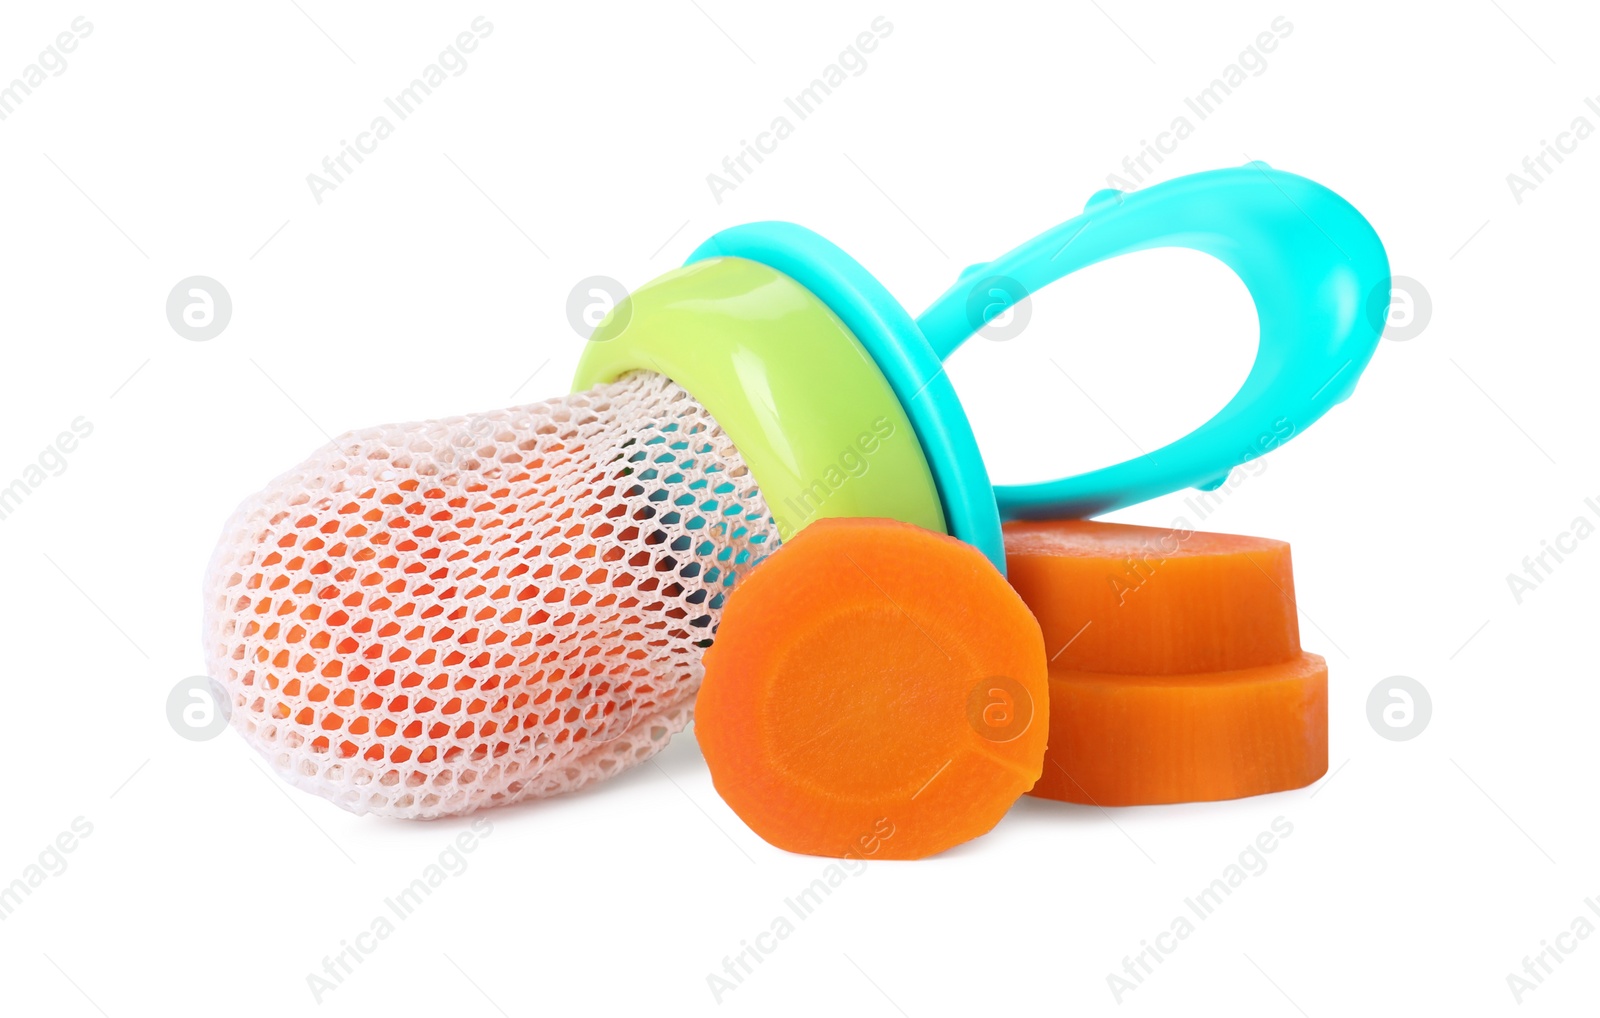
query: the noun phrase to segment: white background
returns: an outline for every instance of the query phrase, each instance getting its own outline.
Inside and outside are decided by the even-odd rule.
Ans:
[[[1122,0],[1025,5],[691,3],[434,6],[271,0],[249,5],[8,4],[0,30],[0,80],[18,73],[80,14],[94,31],[0,126],[0,339],[5,345],[0,485],[20,475],[77,416],[95,430],[0,528],[4,640],[0,885],[18,877],[79,816],[94,830],[0,927],[0,1009],[12,1014],[860,1014],[1498,1014],[1520,1009],[1506,978],[1600,899],[1595,853],[1597,540],[1587,541],[1519,604],[1505,579],[1600,500],[1594,452],[1596,138],[1516,202],[1505,178],[1580,115],[1600,89],[1595,10],[1544,2],[1138,5]],[[562,392],[582,345],[564,311],[573,284],[598,273],[637,287],[722,227],[773,217],[812,226],[859,258],[917,311],[959,272],[1068,217],[1280,15],[1294,31],[1150,179],[1261,159],[1328,184],[1360,208],[1434,308],[1420,334],[1382,343],[1353,399],[1269,459],[1203,526],[1293,542],[1305,646],[1330,661],[1332,775],[1310,789],[1230,803],[1104,811],[1024,798],[991,835],[923,863],[870,863],[717,1005],[706,981],[826,865],[767,847],[718,800],[690,734],[649,765],[581,795],[500,811],[465,872],[452,878],[318,1006],[305,982],[468,825],[354,818],[279,783],[232,733],[198,744],[176,736],[164,714],[171,686],[201,669],[199,580],[223,519],[242,497],[341,430],[512,404]],[[1086,470],[1178,437],[1224,403],[1254,355],[1255,316],[1238,280],[1200,255],[1156,251],[1083,271],[1034,301],[1032,324],[1010,343],[975,340],[950,366],[998,479]],[[882,14],[893,34],[747,181],[716,203],[705,178]],[[454,76],[319,205],[305,180],[482,13],[495,28]],[[1106,981],[1280,815],[1294,834],[1120,1005]],[[168,291],[193,273],[221,280],[235,304],[231,324],[209,343],[180,338],[163,314]],[[1413,741],[1382,739],[1367,721],[1368,692],[1391,675],[1412,676],[1432,693],[1432,723]],[[1572,1014],[1600,992],[1600,937],[1590,937],[1520,1007],[1528,1013]],[[1181,493],[1114,516],[1163,526],[1185,512]]]

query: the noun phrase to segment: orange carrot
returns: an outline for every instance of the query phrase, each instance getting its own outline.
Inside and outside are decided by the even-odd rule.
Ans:
[[[989,831],[1015,800],[1039,779],[1046,736],[1046,667],[1039,627],[1019,597],[979,552],[956,539],[885,519],[828,519],[810,525],[747,575],[729,597],[698,695],[696,733],[719,794],[757,834],[780,849],[821,856],[908,859],[932,855]]]
[[[1327,670],[1322,658],[1300,652],[1289,545],[1282,541],[1084,521],[1011,523],[1005,533],[1010,579],[1040,620],[1050,654],[1050,739],[1043,776],[1031,795],[1107,806],[1219,800],[1303,787],[1327,771]]]
[[[1049,682],[1050,743],[1041,780],[1029,793],[1039,797],[1109,806],[1221,800],[1304,787],[1327,772],[1327,667],[1319,655],[1301,654],[1284,663],[1228,672],[1137,676],[1051,669]]]
[[[1078,520],[1011,523],[1005,529],[1008,577],[1039,620],[1053,668],[1138,675],[1154,675],[1231,670],[1285,662],[1295,657],[1300,649],[1289,544],[1276,540]]]

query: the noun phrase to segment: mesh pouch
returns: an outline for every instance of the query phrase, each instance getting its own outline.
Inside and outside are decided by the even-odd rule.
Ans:
[[[354,812],[413,818],[445,816],[574,790],[647,760],[688,723],[702,674],[700,656],[715,632],[724,600],[735,579],[779,544],[773,517],[733,445],[704,407],[666,377],[641,371],[580,393],[501,411],[348,432],[244,502],[227,524],[205,580],[205,647],[209,673],[231,699],[233,725],[286,780]]]

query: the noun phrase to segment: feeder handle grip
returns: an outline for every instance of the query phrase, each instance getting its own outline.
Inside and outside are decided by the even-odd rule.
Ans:
[[[1350,394],[1375,349],[1387,317],[1390,293],[1388,260],[1378,236],[1359,212],[1335,193],[1310,180],[1257,163],[1189,175],[1133,193],[1105,190],[1092,196],[1083,213],[990,262],[969,267],[916,321],[936,355],[945,358],[998,314],[1039,289],[1079,269],[1122,254],[1159,247],[1185,247],[1217,257],[1240,277],[1253,297],[1260,325],[1256,359],[1243,385],[1220,411],[1190,434],[1152,452],[1079,475],[1027,484],[994,487],[1001,519],[1083,517],[1101,514],[1188,487],[1216,488],[1235,467],[1289,440]]]

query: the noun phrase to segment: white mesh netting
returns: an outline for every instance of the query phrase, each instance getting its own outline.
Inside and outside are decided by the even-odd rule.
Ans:
[[[209,673],[231,699],[233,726],[290,782],[355,812],[414,818],[443,816],[573,790],[647,760],[688,723],[702,674],[701,659],[734,579],[779,544],[771,513],[729,439],[690,394],[660,375],[637,372],[611,384],[537,404],[462,417],[361,430],[344,435],[243,503],[228,523],[205,580],[205,642]]]

